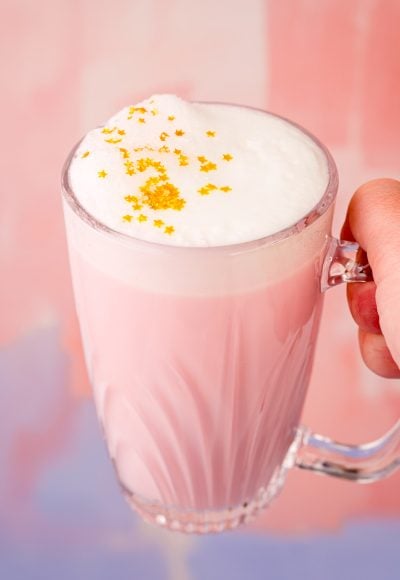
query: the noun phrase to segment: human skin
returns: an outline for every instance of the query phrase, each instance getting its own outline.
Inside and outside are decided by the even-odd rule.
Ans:
[[[400,378],[400,372],[400,181],[386,178],[369,181],[357,189],[350,202],[342,232],[343,239],[355,239],[366,252],[373,274],[374,282],[348,284],[347,289],[347,297],[351,313],[358,326],[360,350],[365,364],[375,373],[386,378]]]

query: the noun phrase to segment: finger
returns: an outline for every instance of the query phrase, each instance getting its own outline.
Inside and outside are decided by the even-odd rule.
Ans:
[[[366,332],[377,334],[381,334],[379,319],[375,297],[376,290],[376,286],[374,282],[368,282],[366,283],[353,283],[347,285],[347,297],[350,310],[354,320],[360,328]]]
[[[360,187],[355,193],[350,203],[343,231],[345,235],[353,236],[367,253],[377,287],[376,294],[376,302],[379,315],[380,325],[387,344],[395,361],[400,365],[400,182],[392,179],[377,179],[369,182]]]
[[[367,367],[376,374],[386,378],[400,378],[400,370],[393,358],[383,336],[379,334],[373,334],[360,329],[359,332],[359,341],[362,357]]]

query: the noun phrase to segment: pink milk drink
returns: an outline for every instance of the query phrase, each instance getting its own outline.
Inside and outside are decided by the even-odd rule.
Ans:
[[[234,527],[264,507],[277,492],[296,451],[298,426],[311,370],[322,301],[320,274],[331,222],[336,176],[330,155],[320,144],[297,126],[276,116],[248,108],[226,105],[187,103],[171,95],[159,95],[119,112],[105,125],[90,132],[73,151],[65,175],[65,214],[75,295],[87,363],[98,415],[118,478],[129,502],[149,521],[186,531],[210,531]]]

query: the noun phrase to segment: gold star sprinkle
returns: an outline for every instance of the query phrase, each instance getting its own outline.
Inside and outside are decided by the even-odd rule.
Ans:
[[[137,202],[137,198],[136,196],[128,195],[124,197],[125,201],[130,202],[128,203]]]
[[[147,162],[146,158],[140,158],[142,159],[138,159],[136,163],[136,168],[137,168],[139,172],[144,172],[149,166],[148,162]]]
[[[119,150],[122,154],[122,156],[124,159],[128,159],[130,155],[128,150],[125,148],[120,147]]]
[[[179,165],[182,166],[187,166],[189,163],[189,158],[185,155],[181,154],[180,156],[179,154]]]
[[[142,204],[136,203],[132,205],[132,209],[136,211],[141,210],[143,206]],[[139,221],[144,221],[142,220],[141,220]]]
[[[175,230],[174,226],[166,226],[164,230],[165,233],[169,235],[171,235]]]
[[[138,117],[138,122],[143,123],[145,123],[146,122],[144,117],[140,117],[139,119]]]
[[[207,132],[206,130],[206,136],[211,137],[215,137],[216,133],[217,132],[213,131],[208,130]]]
[[[164,221],[160,219],[155,219],[153,222],[154,226],[160,228],[164,225]]]
[[[217,165],[216,164],[211,162],[208,162],[200,166],[200,171],[207,172],[212,171],[217,169]]]
[[[180,196],[180,191],[172,183],[160,181],[160,177],[150,177],[143,185],[139,187],[140,190],[143,194],[142,202],[153,210],[158,210],[171,209],[179,211],[184,207],[186,200]]]
[[[172,121],[175,120],[175,116],[171,115],[168,116],[168,121]]]
[[[148,220],[146,219],[148,219],[146,215],[142,214],[140,214],[137,219],[138,219],[139,222],[144,222]]]
[[[210,192],[205,186],[201,188],[197,191],[202,195],[209,195],[210,193]]]
[[[178,136],[182,136],[186,133],[183,130],[179,129],[178,128],[175,132],[175,135]]]
[[[205,163],[207,162],[207,158],[204,156],[198,156],[197,158],[200,162],[201,163]]]
[[[85,158],[89,156],[90,152],[91,151],[86,151],[80,156],[83,158]]]
[[[143,114],[147,112],[147,109],[143,107],[139,107],[131,106],[128,111],[128,120],[132,119],[133,116],[136,112],[139,113]]]
[[[182,150],[181,149],[177,149],[177,148],[173,150],[174,154],[179,155],[183,154],[182,153]]]
[[[101,178],[105,178],[108,174],[104,169],[99,171],[98,172],[98,177]]]
[[[106,142],[113,144],[116,144],[122,141],[122,139],[120,138],[107,138],[109,139],[105,139],[105,143]]]
[[[118,134],[122,136],[126,134],[125,132],[126,131],[122,129],[118,129]]]
[[[233,189],[229,186],[223,186],[219,188],[221,190],[219,191],[228,192],[232,190]]]
[[[136,161],[136,169],[140,172],[144,172],[147,168],[151,167],[155,169],[158,173],[165,173],[166,169],[164,165],[160,162],[148,157],[144,158],[141,158]]]
[[[105,127],[102,129],[102,133],[105,134],[110,134],[114,132],[116,128],[115,127],[113,128],[109,128]]]
[[[222,159],[226,161],[229,161],[233,159],[233,156],[230,154],[228,153],[226,153],[222,155]]]
[[[162,146],[157,150],[161,153],[169,153],[170,151],[169,147],[165,145]]]
[[[211,191],[218,189],[216,188],[218,187],[211,183],[209,183],[207,184],[198,190],[198,194],[199,193],[202,195],[208,195],[212,192]]]
[[[165,141],[169,136],[169,134],[165,132],[162,132],[159,137],[161,141]]]
[[[132,161],[128,160],[127,159],[124,163],[124,165],[126,168],[126,169],[125,173],[129,175],[134,175],[135,173],[134,165]]]
[[[133,216],[128,214],[126,215],[124,215],[123,218],[124,221],[131,222],[133,218]]]
[[[154,116],[158,114],[158,110],[156,109],[152,109],[151,112],[152,115]]]

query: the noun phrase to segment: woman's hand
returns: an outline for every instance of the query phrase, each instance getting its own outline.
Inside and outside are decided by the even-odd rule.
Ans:
[[[352,315],[359,328],[359,340],[361,352],[366,365],[377,374],[387,378],[400,378],[400,197],[400,182],[393,179],[376,179],[361,186],[355,193],[349,205],[345,223],[342,230],[342,239],[356,240],[367,253],[369,263],[373,271],[374,282],[347,284],[348,301]]]

